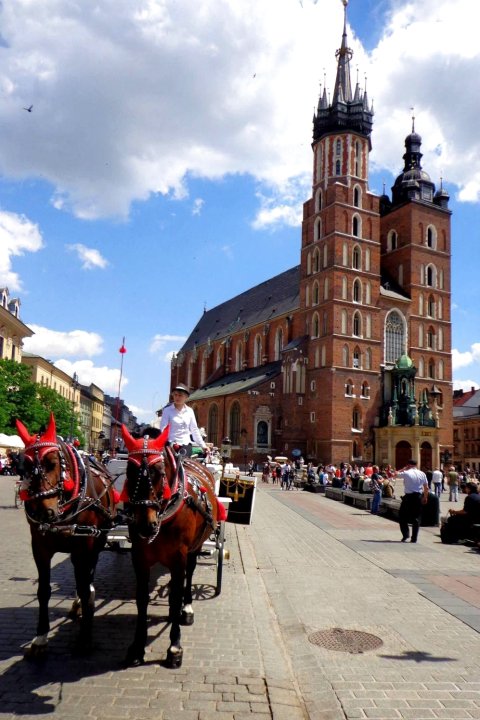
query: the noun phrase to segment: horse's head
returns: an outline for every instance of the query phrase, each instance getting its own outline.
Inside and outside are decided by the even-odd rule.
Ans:
[[[166,445],[169,430],[168,426],[158,437],[152,438],[147,434],[138,439],[133,437],[123,424],[122,433],[125,445],[128,451],[128,460],[125,485],[122,495],[122,499],[129,504],[132,514],[132,523],[141,537],[148,539],[155,539],[160,527],[160,516],[170,495],[170,481],[175,468],[175,461],[170,447]]]
[[[18,433],[25,445],[24,456],[25,456],[23,481],[21,491],[22,498],[25,502],[27,513],[30,518],[40,522],[53,522],[58,518],[60,511],[59,507],[64,498],[64,492],[71,481],[66,475],[65,462],[57,439],[55,421],[53,414],[51,414],[48,426],[44,432],[31,435],[23,423],[17,419],[16,424]]]

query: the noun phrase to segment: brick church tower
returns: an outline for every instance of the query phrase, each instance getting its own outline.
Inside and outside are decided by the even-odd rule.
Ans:
[[[394,184],[391,197],[372,193],[368,185],[373,111],[365,90],[351,84],[350,65],[352,54],[347,41],[346,0],[344,26],[332,99],[322,90],[313,121],[313,155],[312,196],[304,205],[299,265],[205,312],[172,362],[172,384],[185,381],[192,389],[191,401],[200,424],[206,428],[208,439],[218,445],[226,434],[232,441],[233,461],[242,462],[248,456],[262,462],[267,455],[301,453],[306,458],[324,462],[373,462],[403,466],[410,456],[415,456],[426,470],[447,461],[453,445],[450,301],[450,215],[448,193],[436,188],[421,164],[421,139],[413,127],[405,142],[404,167]]]

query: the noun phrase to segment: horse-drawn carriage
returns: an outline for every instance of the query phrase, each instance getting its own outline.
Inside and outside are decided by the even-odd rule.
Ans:
[[[39,616],[36,635],[26,653],[26,657],[34,659],[44,654],[47,647],[49,627],[50,572],[52,556],[57,552],[69,553],[74,566],[77,592],[72,612],[82,612],[78,646],[81,651],[90,651],[94,608],[93,578],[99,554],[105,548],[115,523],[117,501],[122,500],[129,514],[128,523],[131,554],[137,582],[136,596],[137,620],[134,639],[127,652],[126,665],[143,664],[147,635],[147,618],[150,570],[158,562],[170,571],[169,598],[170,645],[166,663],[169,668],[181,667],[182,655],[180,624],[193,624],[192,579],[198,556],[206,542],[213,537],[218,558],[216,595],[220,592],[224,550],[224,525],[226,510],[215,494],[214,479],[211,473],[194,461],[179,458],[168,443],[168,428],[157,437],[133,438],[123,425],[122,433],[128,456],[125,469],[116,476],[119,483],[122,475],[124,480],[120,495],[114,486],[115,480],[100,464],[81,458],[78,452],[56,435],[53,414],[45,432],[31,435],[21,422],[17,420],[17,428],[25,446],[25,474],[20,491],[31,532],[33,553],[38,571]]]

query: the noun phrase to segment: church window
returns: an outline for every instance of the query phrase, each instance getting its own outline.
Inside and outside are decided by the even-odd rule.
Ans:
[[[428,375],[430,379],[435,379],[435,363],[433,359],[431,359],[428,364]]]
[[[361,191],[359,187],[355,185],[353,196],[353,202],[354,206],[358,208],[361,207]]]
[[[307,284],[306,286],[305,293],[305,303],[306,307],[309,307],[310,305],[310,288]]]
[[[239,340],[236,347],[236,357],[235,368],[237,372],[242,370],[243,366],[243,343]]]
[[[347,312],[346,310],[342,310],[341,317],[341,333],[343,334],[347,334]]]
[[[438,301],[438,319],[443,319],[443,303],[442,298],[439,298]]]
[[[347,278],[344,276],[342,279],[342,299],[347,300],[348,288]]]
[[[318,338],[319,336],[319,317],[317,313],[316,312],[313,316],[312,323],[312,337],[314,338]]]
[[[312,263],[311,254],[309,251],[307,255],[307,260],[306,269],[307,275],[310,275],[312,271]]]
[[[442,351],[444,349],[443,334],[443,329],[444,328],[440,327],[438,329],[438,341],[437,346],[438,344],[438,350]]]
[[[239,403],[235,401],[232,405],[230,409],[229,420],[230,427],[229,432],[229,436],[232,442],[232,446],[238,446],[240,442],[240,407]]]
[[[314,367],[317,368],[319,367],[319,362],[320,354],[318,346],[316,349],[315,347],[314,360]]]
[[[325,278],[324,283],[324,288],[323,299],[326,300],[328,299],[329,295],[329,279],[327,278]]]
[[[265,420],[260,420],[257,425],[256,440],[257,447],[263,446],[264,447],[268,446],[268,424]]]
[[[370,305],[371,303],[371,286],[370,282],[367,282],[365,288],[365,301],[367,305]]]
[[[362,236],[361,235],[361,220],[359,216],[355,214],[352,220],[352,232],[353,236],[358,237]]]
[[[357,244],[353,249],[352,260],[352,268],[360,270],[361,268],[361,252],[360,248]]]
[[[440,360],[438,364],[438,378],[439,380],[443,380],[444,378],[444,364],[443,360]]]
[[[443,290],[444,288],[444,274],[443,270],[440,270],[439,274],[439,278],[438,287]]]
[[[200,375],[200,386],[204,386],[206,379],[206,358],[204,353],[202,356],[200,368],[201,368]]]
[[[361,393],[362,397],[367,398],[371,397],[370,396],[370,388],[367,382],[365,380],[362,384]]]
[[[343,266],[347,266],[348,264],[348,248],[347,243],[344,243],[343,245],[342,256],[342,262]]]
[[[361,144],[359,140],[358,139],[355,143],[355,175],[358,177],[362,176],[361,175],[361,152],[362,148]]]
[[[427,333],[427,348],[435,350],[435,333],[434,328],[430,326]]]
[[[256,334],[254,342],[254,367],[261,365],[262,359],[262,343],[260,335]]]
[[[436,270],[435,266],[431,265],[426,266],[425,279],[425,284],[430,287],[435,287],[436,283]]]
[[[322,163],[323,157],[322,146],[321,144],[317,144],[316,149],[316,176],[317,182],[321,180],[322,178]]]
[[[424,367],[425,363],[423,358],[420,358],[419,360],[418,371],[419,377],[423,377],[425,376]]]
[[[328,247],[326,243],[325,242],[323,249],[323,268],[326,268],[328,263]]]
[[[281,351],[283,347],[283,331],[280,327],[276,332],[275,339],[275,360],[279,360],[281,356]]]
[[[354,280],[353,287],[353,301],[357,303],[361,303],[362,301],[362,288],[360,280],[358,278]]]
[[[317,281],[315,281],[313,287],[312,305],[317,305],[319,302],[319,285]]]
[[[370,250],[367,248],[365,251],[365,271],[369,272],[370,270],[370,256],[371,258]]]
[[[358,369],[360,369],[361,365],[361,354],[359,348],[355,348],[353,355],[353,368]]]
[[[371,314],[367,313],[365,317],[365,335],[367,338],[371,338]]]
[[[319,271],[320,269],[320,254],[318,248],[315,248],[314,254],[313,257],[313,272],[315,273]]]
[[[355,312],[353,316],[353,335],[357,337],[361,337],[361,316],[359,312]]]
[[[336,160],[335,167],[335,173],[337,176],[341,174],[341,162],[340,160]]]
[[[419,325],[418,339],[418,343],[419,347],[423,347],[424,341],[424,336],[423,325]]]
[[[352,417],[352,429],[359,430],[361,429],[361,415],[360,411],[358,407],[353,408]]]
[[[349,350],[348,345],[344,345],[342,349],[342,362],[343,366],[348,367],[349,365]]]
[[[435,299],[433,295],[430,295],[428,299],[428,308],[427,312],[428,316],[434,318],[435,316]]]
[[[350,378],[346,383],[345,386],[345,395],[351,397],[353,394],[353,383]]]
[[[336,149],[335,153],[337,157],[340,156],[341,156],[341,152],[342,148],[341,145],[341,141],[342,140],[338,139],[336,141]]]
[[[424,312],[424,299],[423,294],[420,294],[419,297],[419,315],[422,316],[423,316]]]
[[[208,416],[207,434],[209,442],[213,443],[214,447],[218,445],[218,405],[214,404],[210,406]]]
[[[222,366],[223,360],[223,346],[220,346],[217,351],[216,358],[216,369],[217,369]]]
[[[401,315],[396,311],[392,311],[387,316],[385,324],[385,362],[389,364],[393,364],[405,353],[405,322]]]
[[[323,202],[322,190],[319,188],[316,193],[315,204],[315,212],[319,212],[322,208]]]
[[[436,249],[437,241],[437,235],[435,226],[429,225],[427,228],[426,243],[429,248]]]
[[[393,230],[390,230],[387,236],[387,250],[390,251],[396,250],[398,246],[398,235],[396,231],[392,229]]]
[[[323,368],[326,364],[326,347],[323,345],[321,348],[321,365]]]
[[[370,348],[367,348],[364,354],[364,366],[366,370],[370,370],[372,366],[372,353]]]
[[[321,224],[321,220],[320,218],[316,218],[314,225],[314,241],[318,241],[321,238],[322,234]]]

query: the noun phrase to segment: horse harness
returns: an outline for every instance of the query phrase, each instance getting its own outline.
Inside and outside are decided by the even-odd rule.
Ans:
[[[48,489],[32,492],[31,481],[21,483],[25,502],[59,497],[58,505],[59,511],[57,519],[51,522],[41,522],[29,513],[27,503],[24,508],[29,522],[43,534],[50,533],[59,533],[68,536],[83,536],[96,537],[108,532],[114,523],[114,517],[111,509],[102,504],[102,500],[106,495],[113,484],[115,479],[96,463],[86,458],[85,463],[76,449],[59,438],[55,441],[41,441],[38,437],[36,442],[26,448],[25,455],[33,462],[32,479],[38,479],[38,485]],[[42,463],[43,456],[53,450],[58,450],[60,462],[60,478],[56,485],[50,484]],[[108,527],[101,528],[91,525],[80,525],[74,522],[79,515],[88,510],[96,511],[107,522]],[[97,493],[93,476],[97,477],[102,481],[103,488],[101,492]]]
[[[211,486],[211,480],[200,465],[184,457],[182,453],[173,453],[170,445],[166,444],[162,450],[148,447],[149,435],[143,437],[143,447],[129,452],[129,460],[138,466],[137,481],[134,489],[130,496],[123,495],[122,499],[129,505],[133,507],[153,508],[157,511],[158,523],[158,531],[148,542],[152,542],[158,534],[161,524],[165,524],[174,518],[185,505],[201,515],[206,523],[215,529],[211,505],[205,485]],[[160,489],[156,491],[153,485],[150,469],[159,463],[163,463],[162,470],[157,470],[162,481]],[[164,467],[165,454],[169,455],[170,464],[176,470],[170,486]]]

